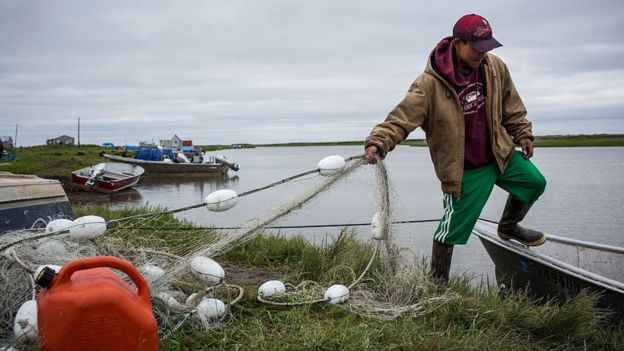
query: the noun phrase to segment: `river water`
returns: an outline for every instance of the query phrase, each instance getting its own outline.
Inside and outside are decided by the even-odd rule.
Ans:
[[[546,177],[548,184],[545,192],[522,223],[550,234],[617,246],[624,246],[624,147],[595,147],[591,148],[537,148],[532,160]],[[354,156],[362,152],[362,146],[316,146],[312,147],[282,147],[224,150],[219,153],[240,164],[241,170],[216,179],[168,180],[145,179],[129,192],[117,194],[111,198],[114,206],[133,206],[146,203],[171,209],[200,203],[212,191],[227,188],[241,193],[314,168],[323,157],[330,155]],[[416,220],[441,218],[442,213],[442,196],[439,183],[434,172],[427,148],[399,146],[385,159],[391,190],[392,220]],[[273,225],[285,225],[352,224],[370,222],[375,212],[379,210],[376,167],[364,166],[306,205]],[[237,206],[226,212],[209,212],[204,207],[187,211],[179,216],[203,226],[227,227],[240,225],[271,209],[279,208],[279,204],[319,183],[320,176],[312,175],[266,190],[239,199]],[[451,272],[471,273],[478,277],[493,277],[493,265],[478,239],[473,235],[466,246],[457,246]],[[429,255],[435,223],[393,225],[392,229],[398,244],[420,255]],[[480,217],[498,221],[508,195],[496,187]],[[311,229],[282,229],[273,231],[286,235],[301,233],[312,242],[321,242],[328,235],[336,235],[341,228],[315,228]],[[368,240],[371,231],[368,226],[356,227],[362,240]]]

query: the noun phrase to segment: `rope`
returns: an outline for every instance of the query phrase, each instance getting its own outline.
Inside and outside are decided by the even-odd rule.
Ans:
[[[330,301],[332,298],[325,298],[308,301],[294,302],[280,302],[265,300],[262,296],[258,295],[257,300],[262,303],[278,306],[298,306],[316,304],[316,303]],[[367,273],[372,265],[375,259],[378,252],[379,245],[382,244],[380,240],[375,247],[372,255],[367,265],[363,271],[358,278],[353,281],[347,288],[349,291],[360,282]],[[296,291],[302,287],[308,284],[314,284],[318,286],[319,284],[313,281],[303,281],[293,289]],[[293,287],[292,284],[285,284],[285,285]],[[338,297],[344,297],[343,295]]]
[[[319,169],[313,169],[280,180],[270,184],[257,188],[238,194],[238,197],[242,197],[271,188],[275,186],[280,185],[301,177],[319,172]],[[206,204],[202,202],[197,204],[191,205],[185,207],[169,210],[136,215],[123,218],[117,221],[146,217],[159,214],[171,214],[185,211],[196,208],[202,207]],[[349,162],[353,160],[359,159],[363,159],[365,157],[362,155],[355,155],[349,157],[345,159],[345,162]]]
[[[265,226],[266,229],[294,229],[317,228],[344,227],[353,227],[370,226],[372,222],[361,222],[357,223],[324,224],[293,225],[273,226]],[[187,228],[167,227],[160,227],[160,229],[165,230],[193,231],[196,230],[236,230],[244,227],[191,227]],[[390,224],[411,224],[418,223],[439,222],[441,219],[423,219],[419,220],[413,220],[391,221]],[[115,229],[154,229],[151,227],[138,227],[135,226],[131,227],[118,227]],[[479,218],[479,220],[495,224],[499,222],[487,219]]]
[[[359,277],[348,286],[349,291],[350,290],[361,281],[370,268],[377,254],[378,250],[378,248],[381,242],[379,240],[378,243],[375,247],[374,251],[371,258],[368,263],[364,270]]]

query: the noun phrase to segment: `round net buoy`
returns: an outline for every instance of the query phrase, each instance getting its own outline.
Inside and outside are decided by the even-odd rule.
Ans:
[[[37,325],[37,304],[35,300],[28,300],[20,306],[16,314],[14,322],[14,336],[18,337],[24,333],[29,339],[36,339],[38,334]]]
[[[101,217],[97,216],[88,215],[75,219],[69,229],[71,238],[79,241],[83,241],[92,239],[96,237],[105,233],[107,228],[105,219]]]
[[[201,302],[196,306],[197,313],[200,319],[204,321],[208,321],[216,319],[224,315],[226,310],[225,305],[222,300],[211,298],[203,298]]]
[[[192,273],[202,281],[210,286],[214,286],[220,284],[224,277],[225,273],[223,268],[215,261],[209,258],[202,256],[197,256],[191,261],[190,266]]]
[[[324,158],[317,164],[317,168],[322,176],[330,176],[335,174],[341,171],[344,167],[346,163],[344,157],[337,155],[331,155],[333,156],[328,156]]]
[[[206,196],[205,201],[204,201],[208,210],[216,212],[220,212],[228,210],[234,207],[237,203],[238,194],[234,191],[229,189],[221,189],[213,192]]]
[[[383,215],[379,212],[377,212],[373,217],[372,221],[371,222],[371,229],[372,237],[377,240],[382,240],[383,238],[383,231],[382,220],[381,220]]]
[[[158,279],[164,275],[165,275],[165,271],[161,268],[159,266],[146,264],[148,265],[143,265],[138,267],[138,269],[141,273],[148,283],[150,283]]]
[[[330,304],[337,304],[341,303],[345,301],[349,298],[349,289],[343,285],[338,284],[334,285],[327,289],[324,295],[324,298],[327,299]]]
[[[278,280],[271,280],[264,283],[259,287],[258,291],[258,295],[265,298],[285,293],[286,289],[284,283]]]
[[[45,232],[46,233],[58,232],[63,231],[69,228],[72,224],[72,220],[66,219],[56,219],[51,221],[46,225]]]

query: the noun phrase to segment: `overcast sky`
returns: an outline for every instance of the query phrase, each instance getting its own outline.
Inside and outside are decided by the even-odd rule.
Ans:
[[[400,101],[411,82],[423,70],[428,54],[440,39],[451,34],[453,23],[465,13],[480,13],[492,23],[494,35],[504,46],[493,51],[505,61],[529,112],[535,134],[624,133],[624,1],[508,1],[504,0],[480,1],[324,1],[268,0],[256,1],[52,1],[0,0],[0,135],[14,135],[18,123],[18,145],[44,144],[46,139],[65,134],[76,137],[78,116],[81,121],[81,143],[99,144],[104,141],[133,145],[141,141],[172,137],[174,133],[197,144],[261,143],[307,141],[361,140]],[[410,138],[422,138],[422,132],[414,132]]]

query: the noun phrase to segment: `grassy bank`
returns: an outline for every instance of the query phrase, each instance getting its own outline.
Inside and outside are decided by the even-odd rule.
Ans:
[[[610,134],[595,134],[593,135],[560,135],[540,136],[536,136],[534,142],[534,147],[583,147],[616,146],[624,146],[624,135]],[[417,140],[407,140],[401,144],[404,145],[417,146],[427,146],[426,141],[421,139]]]
[[[624,135],[618,134],[595,134],[591,135],[560,135],[536,136],[534,143],[536,147],[581,147],[604,146],[624,146]],[[304,146],[332,146],[355,145],[364,145],[364,141],[342,141],[338,142],[303,142],[291,143],[269,144],[257,144],[258,147],[281,147]],[[418,146],[427,146],[425,139],[407,139],[401,143],[401,145]]]
[[[0,167],[0,171],[6,171],[18,174],[32,174],[44,176],[54,176],[69,175],[72,171],[99,163],[109,161],[100,155],[103,151],[108,154],[119,155],[123,155],[123,149],[119,148],[110,148],[94,145],[69,146],[59,145],[41,145],[39,146],[23,147],[6,151],[19,155],[19,161],[11,162],[0,159],[0,164],[4,162]],[[229,147],[222,145],[202,147],[206,151],[211,151],[224,149]],[[129,157],[133,154],[129,151],[128,155]]]
[[[6,162],[0,166],[0,171],[6,171],[19,174],[34,174],[44,176],[67,176],[74,170],[98,163],[108,161],[99,155],[103,151],[107,153],[121,155],[124,150],[100,147],[96,145],[68,146],[43,146],[27,147],[9,150],[9,152],[16,153],[21,159],[16,162]],[[601,134],[597,135],[539,136],[535,138],[535,147],[582,147],[605,146],[624,146],[624,135],[616,134]],[[363,141],[342,141],[338,142],[305,142],[274,144],[244,144],[245,148],[254,147],[334,146],[355,145],[364,145]],[[421,139],[408,139],[401,145],[418,146],[426,146],[426,142]],[[202,148],[206,151],[222,150],[231,147],[224,145],[209,145]]]
[[[214,259],[225,266],[227,283],[245,286],[245,297],[233,308],[227,322],[222,327],[212,330],[197,329],[197,323],[187,323],[161,345],[163,350],[432,350],[614,350],[624,348],[624,325],[615,326],[605,323],[605,314],[596,305],[597,296],[584,294],[562,305],[555,303],[538,304],[520,291],[503,294],[495,287],[484,285],[472,286],[466,276],[454,277],[448,289],[424,281],[427,266],[417,259],[405,267],[409,278],[393,282],[381,260],[375,261],[363,284],[376,295],[381,296],[400,290],[414,302],[422,296],[434,296],[445,293],[457,297],[441,303],[431,303],[419,317],[402,317],[392,320],[380,320],[358,313],[347,304],[340,306],[323,304],[301,307],[278,307],[261,304],[256,299],[256,291],[261,282],[271,279],[279,279],[296,285],[303,280],[313,280],[324,286],[337,283],[349,283],[354,278],[350,272],[362,272],[371,254],[371,245],[357,240],[356,233],[344,231],[341,236],[320,245],[312,245],[300,236],[286,238],[282,236],[261,235]],[[75,208],[77,215],[98,214],[111,219],[154,210],[146,208],[112,211],[103,207]],[[169,223],[176,220],[168,217]]]

